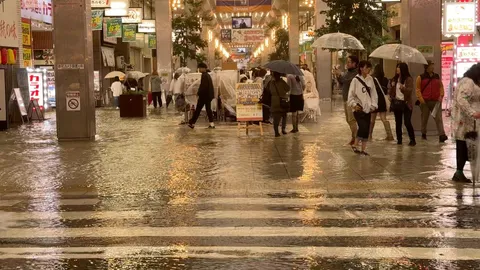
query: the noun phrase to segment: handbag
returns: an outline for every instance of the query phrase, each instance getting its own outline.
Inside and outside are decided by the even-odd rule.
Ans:
[[[388,111],[391,109],[391,102],[389,96],[384,94],[384,92],[382,86],[381,87],[380,83],[377,78],[374,78],[375,84],[376,82],[376,87],[378,87],[381,91],[382,95],[383,95],[385,100],[387,112]]]
[[[288,111],[290,108],[290,102],[288,98],[284,98],[280,96],[278,90],[276,86],[276,84],[274,84],[274,86],[276,90],[278,97],[279,95],[280,103],[280,107],[285,110]]]

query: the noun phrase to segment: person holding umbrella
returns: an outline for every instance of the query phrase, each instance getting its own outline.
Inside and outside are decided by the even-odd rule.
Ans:
[[[274,121],[274,127],[275,137],[280,137],[279,126],[281,120],[282,128],[282,134],[287,135],[286,127],[287,117],[287,113],[289,109],[288,98],[288,94],[290,90],[289,86],[282,78],[284,75],[274,71],[272,80],[268,83],[269,91],[271,94],[271,108],[270,110],[273,115]]]
[[[476,122],[480,117],[480,64],[475,64],[464,75],[464,77],[460,80],[454,93],[452,109],[452,114],[453,136],[456,141],[456,158],[457,168],[452,180],[457,182],[470,183],[472,182],[464,175],[463,170],[466,163],[469,159],[467,143],[468,133],[477,133],[477,126]]]
[[[160,77],[159,77],[157,71],[153,72],[151,78],[150,77],[151,83],[151,88],[153,103],[155,110],[157,107],[157,103],[159,107],[162,108],[162,86],[161,88],[162,82]]]
[[[194,114],[190,120],[188,126],[192,129],[194,129],[196,121],[197,121],[204,106],[206,109],[209,121],[209,129],[215,129],[213,118],[213,113],[211,107],[211,103],[214,98],[214,87],[213,82],[211,77],[207,71],[208,66],[204,63],[200,63],[197,67],[198,67],[200,73],[202,73],[201,78],[200,84],[197,95],[198,95],[198,100]]]

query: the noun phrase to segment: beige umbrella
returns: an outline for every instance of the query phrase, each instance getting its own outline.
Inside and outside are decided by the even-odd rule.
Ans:
[[[123,78],[121,77],[125,77],[125,74],[122,72],[118,71],[114,71],[109,73],[103,78],[108,79],[112,79],[116,77]]]

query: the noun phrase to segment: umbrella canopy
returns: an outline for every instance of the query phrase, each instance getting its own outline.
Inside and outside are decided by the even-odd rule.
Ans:
[[[275,60],[266,64],[264,67],[272,71],[284,74],[290,74],[294,75],[303,76],[303,74],[299,68],[295,65],[290,62],[282,60]]]
[[[112,79],[116,77],[123,78],[121,77],[125,77],[125,74],[122,72],[118,71],[114,71],[109,73],[103,78],[108,79]]]
[[[384,59],[395,60],[408,63],[412,63],[427,64],[427,61],[421,52],[414,48],[406,45],[400,44],[387,44],[377,48],[377,49],[370,54],[370,57]]]
[[[343,33],[331,33],[322,36],[316,40],[311,46],[315,48],[329,49],[346,50],[366,50],[362,44],[358,39],[353,36]]]
[[[130,71],[128,72],[127,73],[127,77],[130,78],[137,80],[138,80],[147,76],[148,74],[149,73],[145,73],[138,71]]]

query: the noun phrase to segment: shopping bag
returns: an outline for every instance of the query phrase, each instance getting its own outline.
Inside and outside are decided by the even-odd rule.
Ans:
[[[466,133],[465,136],[465,140],[467,145],[468,159],[470,162],[474,161],[477,159],[478,137],[478,133],[476,129],[476,121],[474,121],[474,130]]]
[[[441,110],[440,106],[440,102],[437,102],[434,108],[431,113],[431,116],[435,119],[439,111],[440,110]]]
[[[153,100],[152,93],[153,92],[148,92],[148,105],[150,106],[151,105]]]

